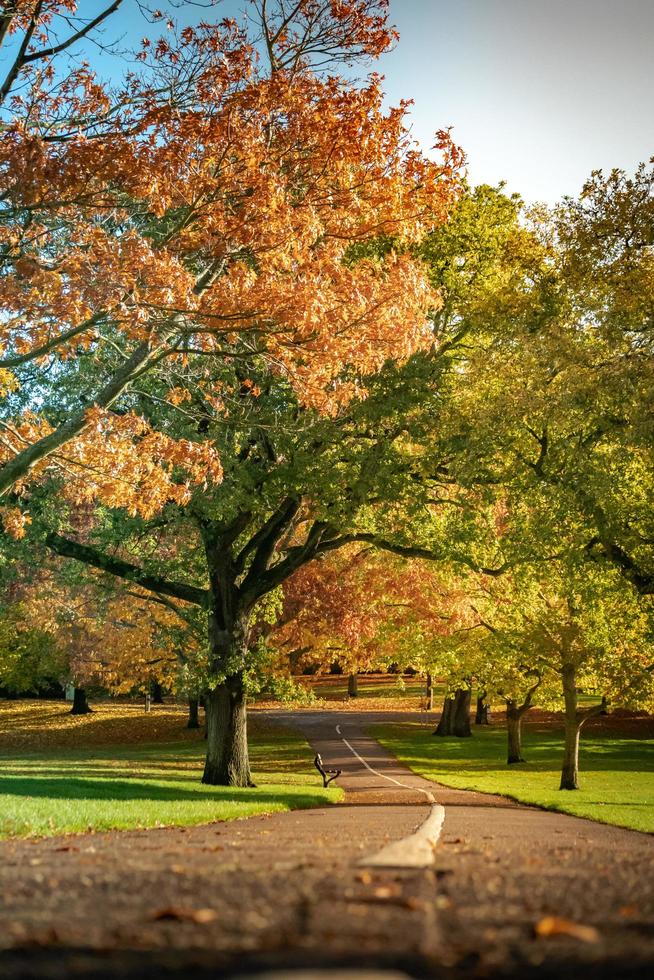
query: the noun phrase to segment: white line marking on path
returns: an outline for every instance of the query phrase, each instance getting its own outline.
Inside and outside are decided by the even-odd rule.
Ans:
[[[347,747],[358,760],[372,773],[403,788],[422,793],[430,804],[429,815],[413,834],[388,845],[371,857],[362,859],[358,864],[368,866],[407,867],[432,867],[434,858],[434,848],[439,838],[445,815],[444,807],[437,803],[432,793],[420,787],[411,786],[376,770],[367,762],[341,734],[341,728],[338,724],[335,729]]]

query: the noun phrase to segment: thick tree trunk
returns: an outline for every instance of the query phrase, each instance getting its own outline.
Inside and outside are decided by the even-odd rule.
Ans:
[[[202,782],[211,785],[221,785],[237,787],[247,787],[252,785],[248,754],[246,700],[243,678],[241,674],[226,678],[226,681],[205,695],[205,707],[207,723],[207,749],[205,767]]]
[[[427,673],[426,678],[426,711],[433,711],[434,696],[433,685],[433,678],[431,673]]]
[[[490,725],[490,706],[486,699],[486,693],[484,692],[478,695],[476,704],[475,723],[477,725]]]
[[[199,720],[199,699],[195,698],[189,698],[188,703],[188,716],[187,729],[199,729],[200,725]]]
[[[159,681],[153,680],[151,683],[151,704],[164,704],[163,693],[163,688]]]
[[[446,697],[444,701],[440,719],[436,728],[433,734],[436,736],[444,737],[452,735],[452,724],[454,700],[452,698]]]
[[[521,763],[525,761],[522,755],[521,726],[523,711],[514,705],[507,704],[507,765]]]
[[[85,688],[81,688],[76,686],[74,690],[73,704],[70,713],[73,715],[81,715],[93,712],[88,703]]]
[[[471,693],[469,689],[457,689],[453,698],[445,698],[442,714],[434,735],[445,737],[449,736],[462,737],[471,737],[470,717]]]
[[[456,691],[455,700],[453,734],[457,737],[470,737],[472,733],[470,723],[471,695],[470,689],[460,689]]]
[[[358,673],[350,673],[348,680],[348,695],[350,698],[354,698],[358,697]]]
[[[579,741],[581,724],[578,714],[578,708],[576,678],[576,672],[573,665],[566,664],[562,670],[563,691],[565,703],[565,744],[560,786],[560,790],[575,790],[579,788],[578,779],[578,765]]]

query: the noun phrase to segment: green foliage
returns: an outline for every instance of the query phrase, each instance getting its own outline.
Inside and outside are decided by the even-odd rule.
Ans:
[[[36,625],[32,626],[26,622],[21,604],[7,606],[0,614],[0,686],[10,693],[28,693],[37,692],[63,682],[68,676],[68,661],[64,653],[58,649],[51,635]]]
[[[307,686],[297,682],[288,674],[283,656],[273,649],[272,650],[261,637],[251,649],[246,681],[248,693],[255,696],[267,697],[285,704],[309,705],[316,703],[316,697],[313,691]]]
[[[581,767],[585,773],[583,787],[572,795],[558,790],[563,734],[555,729],[525,727],[523,739],[527,763],[518,768],[505,765],[506,751],[506,734],[504,728],[495,724],[490,728],[476,729],[473,739],[436,739],[416,722],[374,727],[373,734],[400,760],[421,775],[448,786],[504,795],[521,802],[650,833],[654,831],[654,740],[619,738],[586,734],[581,745]]]

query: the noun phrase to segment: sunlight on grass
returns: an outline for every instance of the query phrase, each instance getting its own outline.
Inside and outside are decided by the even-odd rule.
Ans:
[[[37,727],[36,735],[25,750],[7,749],[0,754],[0,837],[197,824],[335,803],[343,796],[338,788],[323,789],[312,765],[313,752],[300,735],[254,723],[250,743],[255,788],[237,789],[203,786],[200,782],[205,746],[201,733],[194,732],[187,736],[176,720],[177,741],[134,745],[135,732],[123,723],[133,719],[137,734],[142,728],[140,716],[113,705],[95,720],[101,731],[128,736],[125,744],[100,745],[89,723],[77,727],[78,743],[91,734],[90,745],[35,750],[41,739],[39,726],[47,714],[39,704],[32,714],[23,702],[23,711]],[[53,714],[56,720],[63,718],[60,709]]]
[[[580,791],[568,792],[558,790],[562,750],[562,733],[557,730],[545,732],[526,729],[524,739],[524,754],[528,763],[510,767],[505,765],[506,730],[500,725],[476,731],[473,737],[464,739],[434,738],[431,730],[415,722],[374,726],[370,731],[393,754],[417,773],[448,786],[504,795],[521,802],[642,831],[654,832],[654,740],[600,737],[587,735],[582,738],[580,757]]]

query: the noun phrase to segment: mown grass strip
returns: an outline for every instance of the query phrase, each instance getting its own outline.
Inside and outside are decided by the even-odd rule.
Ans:
[[[506,766],[506,731],[501,725],[478,729],[470,739],[446,739],[433,737],[431,729],[417,723],[405,722],[375,726],[369,730],[393,755],[420,775],[448,786],[503,795],[524,803],[646,832],[654,832],[654,740],[609,737],[583,734],[580,755],[580,790],[571,792],[558,790],[562,748],[562,732],[556,728],[546,731],[526,728],[524,735],[524,755],[528,762],[514,766]]]
[[[165,744],[100,746],[32,752],[7,751],[0,756],[0,833],[2,837],[190,825],[330,804],[343,796],[338,788],[323,789],[311,765],[312,751],[300,735],[274,728],[253,732],[250,742],[255,789],[234,789],[201,785],[200,780],[205,745],[200,734],[193,742],[184,741]]]

